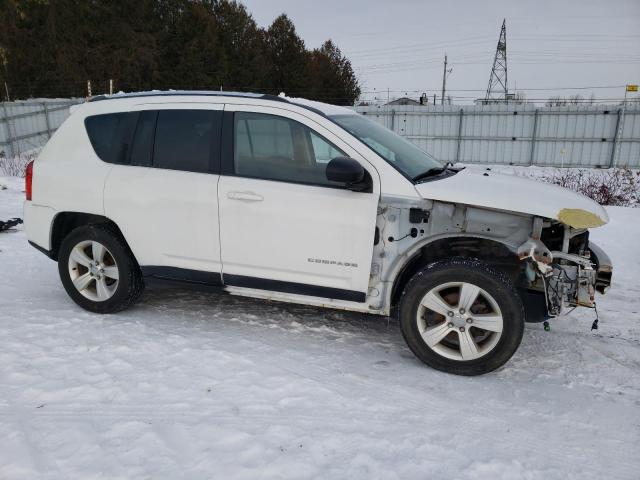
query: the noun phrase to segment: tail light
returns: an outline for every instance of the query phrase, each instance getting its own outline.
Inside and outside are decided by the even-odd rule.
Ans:
[[[32,191],[33,173],[33,169],[34,161],[32,161],[27,164],[25,171],[25,186],[26,200],[32,200]]]

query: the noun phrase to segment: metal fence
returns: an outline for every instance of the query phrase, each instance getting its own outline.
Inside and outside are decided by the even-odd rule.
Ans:
[[[354,109],[410,140],[442,161],[473,163],[578,167],[599,167],[624,166],[640,169],[640,109],[636,106],[626,108],[623,116],[622,106],[589,105],[538,108],[530,104],[519,105],[427,106],[362,106]],[[85,99],[41,99],[26,101],[0,103],[0,151],[8,157],[41,147],[68,116],[70,105],[82,103]]]
[[[622,106],[586,105],[563,107],[539,107],[529,104],[518,105],[424,106],[408,106],[394,105],[353,107],[359,112],[380,123],[413,142],[442,161],[473,163],[578,167],[608,167],[612,166],[640,168],[640,108],[627,106],[623,114]],[[615,160],[614,155],[617,145],[619,150]]]
[[[69,115],[69,106],[85,101],[83,99],[40,99],[27,101],[5,102],[0,103],[0,151],[7,157],[15,156],[43,146],[55,131]]]

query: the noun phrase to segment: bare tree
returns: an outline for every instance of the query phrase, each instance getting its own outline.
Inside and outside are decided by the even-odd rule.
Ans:
[[[584,99],[581,95],[577,94],[576,94],[568,97],[567,102],[568,104],[573,105],[577,105],[583,102],[585,100]]]
[[[553,96],[555,97],[550,97],[545,104],[545,106],[549,107],[558,106],[566,106],[568,103],[566,99],[562,97],[558,96]]]

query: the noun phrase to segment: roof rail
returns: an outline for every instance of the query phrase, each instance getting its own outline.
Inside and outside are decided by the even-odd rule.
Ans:
[[[87,102],[92,102],[114,100],[128,98],[154,97],[171,96],[206,96],[219,97],[223,96],[230,97],[260,99],[288,103],[305,109],[325,117],[327,116],[324,112],[314,107],[293,101],[291,101],[284,96],[269,94],[265,94],[248,92],[206,91],[173,90],[163,91],[157,90],[155,91],[120,93],[109,95],[100,95],[89,98]]]
[[[221,96],[247,98],[260,98],[278,101],[288,102],[285,98],[273,95],[247,92],[206,91],[169,90],[167,91],[149,91],[143,92],[121,93],[110,95],[100,95],[92,97],[87,101],[91,102],[129,98],[152,97],[167,96]]]

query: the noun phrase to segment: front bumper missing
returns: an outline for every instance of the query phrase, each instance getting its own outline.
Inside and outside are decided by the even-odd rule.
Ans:
[[[529,238],[518,250],[518,254],[521,260],[528,260],[525,272],[532,287],[542,290],[545,295],[548,314],[553,317],[566,313],[568,307],[584,306],[590,308],[595,308],[595,291],[604,294],[609,288],[611,283],[612,265],[608,256],[596,245],[590,242],[588,255],[578,255],[556,251],[549,251],[539,239]]]

